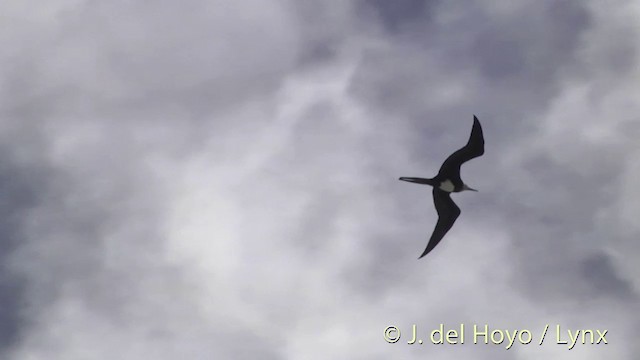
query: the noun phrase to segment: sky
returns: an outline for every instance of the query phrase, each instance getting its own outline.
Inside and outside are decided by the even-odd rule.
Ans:
[[[43,3],[30,0],[0,4],[0,212],[0,358],[9,360],[198,359],[463,359],[637,359],[640,322],[640,162],[640,25],[640,4],[636,1],[487,1],[363,0],[159,1],[155,2],[59,0]],[[468,140],[474,113],[483,125],[486,153],[462,166],[463,180],[478,191],[451,195],[463,211],[453,228],[433,252],[418,261],[437,219],[428,187],[397,181],[400,176],[433,177],[444,159]],[[473,343],[473,326],[532,336],[532,343]],[[432,344],[428,334],[442,324],[444,331],[465,325],[465,344]],[[570,330],[606,331],[606,343],[566,345]],[[383,336],[390,325],[400,330],[400,339],[392,344]],[[414,323],[423,344],[409,344]],[[541,346],[537,343],[548,324],[548,332]]]

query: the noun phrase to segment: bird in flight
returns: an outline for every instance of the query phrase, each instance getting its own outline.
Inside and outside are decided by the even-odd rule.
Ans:
[[[474,120],[469,140],[466,145],[453,153],[445,160],[436,176],[432,178],[400,177],[399,180],[421,184],[429,185],[433,187],[432,191],[434,203],[438,216],[438,220],[432,235],[425,250],[419,258],[423,257],[433,250],[451,228],[461,212],[459,208],[450,197],[451,192],[460,192],[465,190],[478,191],[469,187],[461,180],[460,173],[460,169],[462,164],[472,159],[480,156],[484,154],[484,139],[481,124],[474,114]]]

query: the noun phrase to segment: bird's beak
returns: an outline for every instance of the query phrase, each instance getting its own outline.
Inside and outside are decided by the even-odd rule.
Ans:
[[[399,180],[404,181],[415,183],[423,184],[427,184],[430,185],[430,179],[421,178],[411,177],[400,177]]]
[[[478,192],[478,190],[468,187],[465,183],[463,186],[463,190],[468,190]]]

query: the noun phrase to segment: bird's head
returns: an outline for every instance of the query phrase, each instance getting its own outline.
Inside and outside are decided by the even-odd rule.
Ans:
[[[465,184],[463,184],[462,191],[466,190],[473,191],[477,192],[478,190],[471,188],[467,185]]]

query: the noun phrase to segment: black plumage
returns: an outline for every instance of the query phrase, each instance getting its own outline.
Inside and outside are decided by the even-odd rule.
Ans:
[[[453,192],[460,192],[465,190],[478,191],[469,187],[461,180],[460,173],[461,165],[467,161],[480,156],[484,154],[484,140],[482,128],[479,121],[474,114],[474,121],[471,133],[468,141],[466,145],[453,153],[443,162],[437,175],[432,178],[400,177],[400,180],[405,181],[433,186],[433,198],[435,207],[438,214],[438,220],[432,235],[425,250],[419,258],[423,257],[433,250],[451,228],[461,213],[460,209],[454,202],[449,195]]]

